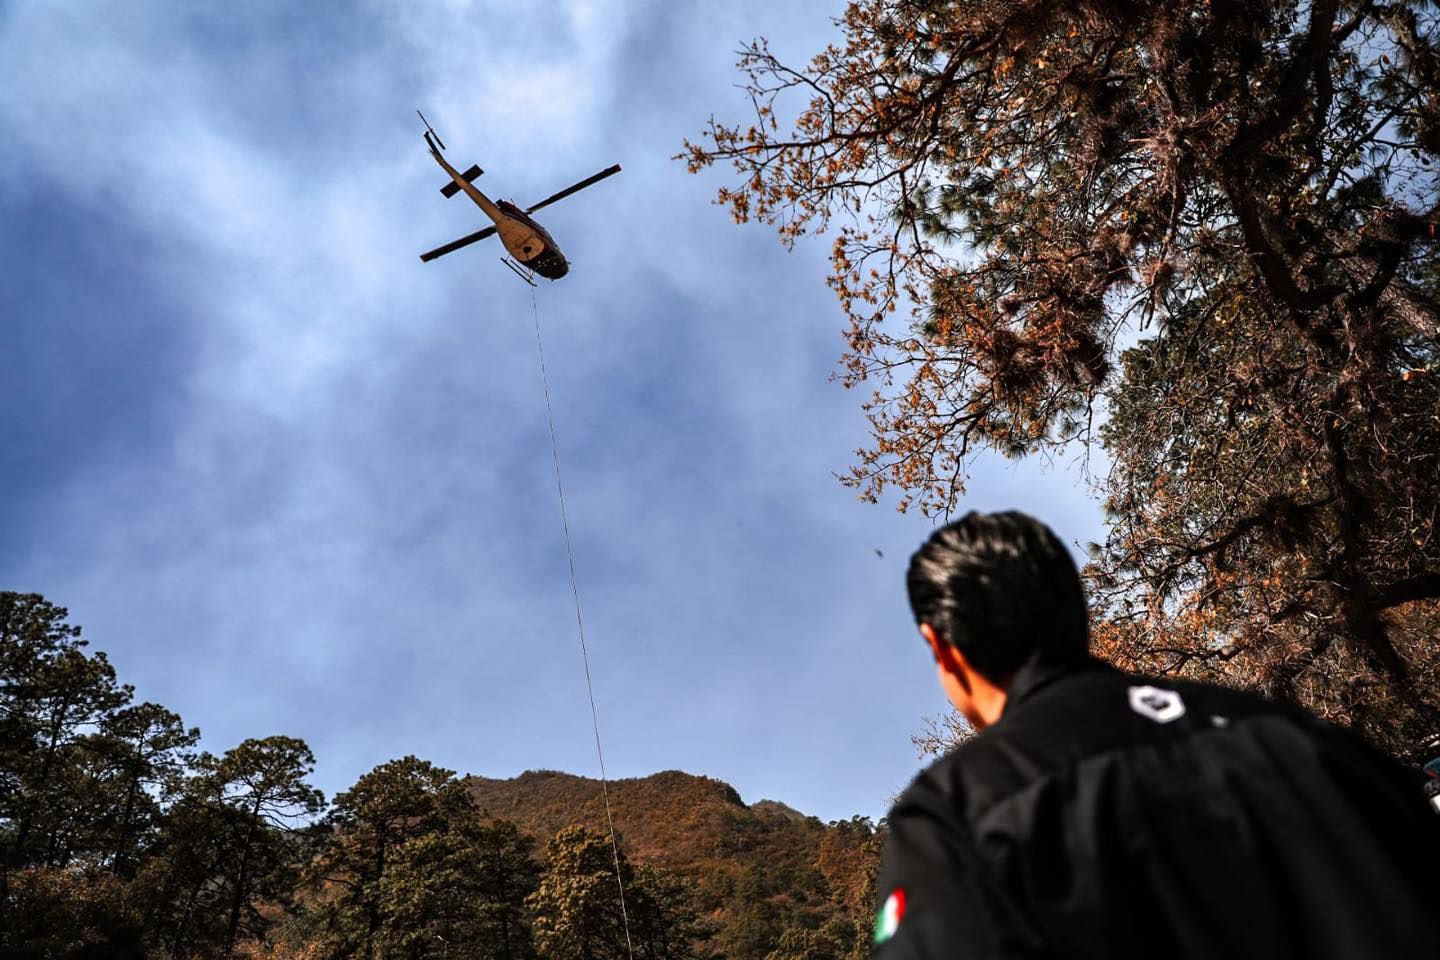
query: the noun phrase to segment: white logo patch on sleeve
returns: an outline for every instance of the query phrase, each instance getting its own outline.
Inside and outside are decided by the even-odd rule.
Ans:
[[[1168,723],[1184,715],[1187,710],[1178,692],[1149,686],[1133,686],[1128,688],[1128,698],[1130,707],[1135,712],[1158,723]]]

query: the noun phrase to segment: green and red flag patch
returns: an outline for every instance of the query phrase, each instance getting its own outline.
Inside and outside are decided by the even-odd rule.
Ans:
[[[896,888],[887,897],[876,916],[873,934],[873,943],[878,946],[886,942],[894,936],[904,915],[906,901],[904,888]]]

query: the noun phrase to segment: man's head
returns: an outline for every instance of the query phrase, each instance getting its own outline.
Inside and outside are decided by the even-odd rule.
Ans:
[[[946,673],[945,647],[959,652],[961,661],[984,681],[1003,689],[1017,669],[1031,659],[1060,664],[1081,661],[1088,651],[1088,612],[1077,570],[1065,546],[1048,527],[1020,512],[985,514],[973,512],[935,532],[912,557],[907,577],[910,604],[916,618]]]

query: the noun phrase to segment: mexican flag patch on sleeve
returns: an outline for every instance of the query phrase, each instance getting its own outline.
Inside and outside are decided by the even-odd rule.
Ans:
[[[878,946],[890,940],[896,932],[905,912],[905,893],[903,888],[896,888],[887,897],[876,916],[873,934],[873,943]]]

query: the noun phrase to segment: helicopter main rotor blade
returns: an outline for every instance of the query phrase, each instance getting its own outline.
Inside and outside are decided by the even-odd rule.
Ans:
[[[528,208],[526,213],[532,213],[550,204],[567,197],[614,174],[621,172],[621,167],[618,163],[549,197]]]
[[[492,225],[420,255],[421,262],[427,262],[455,251],[492,235],[496,232],[496,227]]]

